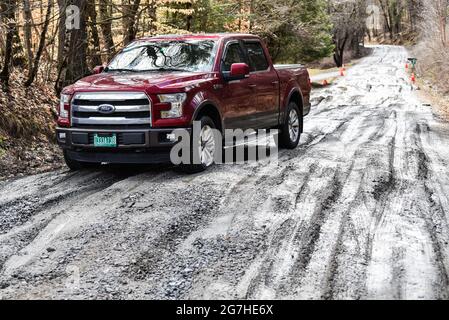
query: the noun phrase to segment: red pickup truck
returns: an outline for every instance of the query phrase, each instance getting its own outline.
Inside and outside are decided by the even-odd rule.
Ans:
[[[297,148],[303,128],[303,117],[309,113],[311,85],[307,69],[300,65],[274,65],[266,47],[259,37],[247,34],[202,34],[198,35],[174,35],[145,38],[135,41],[119,52],[107,67],[96,67],[93,74],[64,89],[61,96],[57,132],[57,140],[63,151],[68,168],[75,170],[104,163],[139,164],[170,162],[170,151],[177,142],[173,135],[174,130],[184,128],[191,131],[194,120],[201,123],[201,147],[199,151],[201,164],[192,164],[190,170],[201,171],[213,164],[209,151],[215,136],[208,133],[212,128],[223,132],[227,129],[279,129],[279,143],[282,148]]]

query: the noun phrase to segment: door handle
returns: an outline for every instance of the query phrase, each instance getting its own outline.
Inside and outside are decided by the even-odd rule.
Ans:
[[[273,80],[272,85],[278,85],[279,83],[279,81],[274,81]]]
[[[258,86],[255,84],[249,84],[249,87],[251,88],[255,88]]]

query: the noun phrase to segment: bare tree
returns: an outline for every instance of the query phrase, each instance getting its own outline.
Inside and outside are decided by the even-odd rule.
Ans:
[[[434,5],[439,25],[440,37],[443,46],[446,46],[447,42],[447,30],[448,14],[449,0],[436,0]]]
[[[59,94],[64,87],[73,83],[89,73],[87,65],[87,35],[86,16],[87,0],[67,0],[67,4],[77,6],[80,10],[80,17],[79,15],[80,23],[79,28],[74,28],[70,30],[66,30],[63,55],[63,59],[59,67],[57,80],[55,86],[56,92]]]
[[[97,66],[102,64],[100,44],[100,40],[98,31],[97,26],[97,16],[96,9],[94,1],[87,1],[87,14],[89,18],[89,25],[91,44],[92,50],[91,57],[91,62],[92,66]]]
[[[48,0],[47,3],[47,10],[44,22],[43,29],[40,36],[39,46],[34,61],[32,69],[31,69],[27,80],[24,85],[26,86],[24,87],[29,87],[34,81],[36,77],[39,67],[42,54],[45,46],[47,33],[50,22],[51,14],[53,6],[53,0]]]
[[[122,0],[123,12],[123,32],[124,36],[123,40],[124,46],[135,40],[137,32],[137,24],[138,18],[137,20],[138,12],[140,4],[140,0]]]
[[[30,73],[33,65],[32,38],[32,33],[31,29],[32,17],[31,9],[29,0],[23,0],[23,8],[24,6],[23,14],[25,23],[24,24],[24,28],[25,46],[27,53],[28,72],[29,71]]]
[[[2,11],[2,19],[4,22],[6,29],[6,36],[5,43],[6,41],[5,50],[5,57],[3,67],[0,73],[0,81],[2,82],[2,86],[5,91],[7,91],[9,87],[10,68],[13,52],[13,40],[16,27],[15,15],[16,9],[16,0],[5,0],[1,2],[0,7]]]
[[[449,92],[449,51],[447,47],[448,9],[448,0],[436,0],[434,1],[424,1],[423,3],[420,33],[420,40],[417,46],[415,47],[414,52],[419,60],[418,67],[418,71],[429,79],[436,79],[435,84],[437,88],[439,88],[445,92]]]
[[[365,0],[355,0],[343,1],[335,0],[329,3],[329,10],[331,14],[334,27],[334,32],[333,37],[335,46],[334,59],[337,66],[340,67],[344,64],[344,56],[345,52],[349,47],[357,55],[359,54],[360,44],[364,39],[366,31],[367,4]]]
[[[108,60],[111,59],[114,53],[114,43],[112,31],[112,14],[111,10],[112,8],[110,0],[100,0],[99,3],[100,25],[103,37],[105,48],[107,55]]]

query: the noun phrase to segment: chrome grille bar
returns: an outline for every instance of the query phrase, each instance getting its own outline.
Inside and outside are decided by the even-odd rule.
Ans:
[[[87,92],[85,93],[77,93],[74,97],[74,99],[84,100],[101,101],[117,101],[134,100],[149,99],[145,93],[135,92]]]
[[[105,118],[97,117],[91,117],[89,118],[73,118],[72,121],[73,124],[99,125],[136,125],[151,124],[151,119],[147,118],[143,118],[129,119],[122,117],[108,117],[110,118],[103,117]]]
[[[116,112],[144,112],[149,110],[149,105],[138,105],[136,106],[115,106],[116,110]],[[72,110],[73,108],[73,112],[96,112],[98,108],[98,106],[91,106],[73,105]]]

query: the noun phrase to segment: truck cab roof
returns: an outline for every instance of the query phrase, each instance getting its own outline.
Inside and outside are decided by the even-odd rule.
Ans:
[[[212,34],[193,34],[175,35],[177,34],[169,35],[160,35],[148,37],[144,37],[136,40],[137,41],[146,41],[169,40],[215,40],[238,39],[242,38],[249,39],[260,39],[258,36],[250,34],[223,33],[216,33]]]

